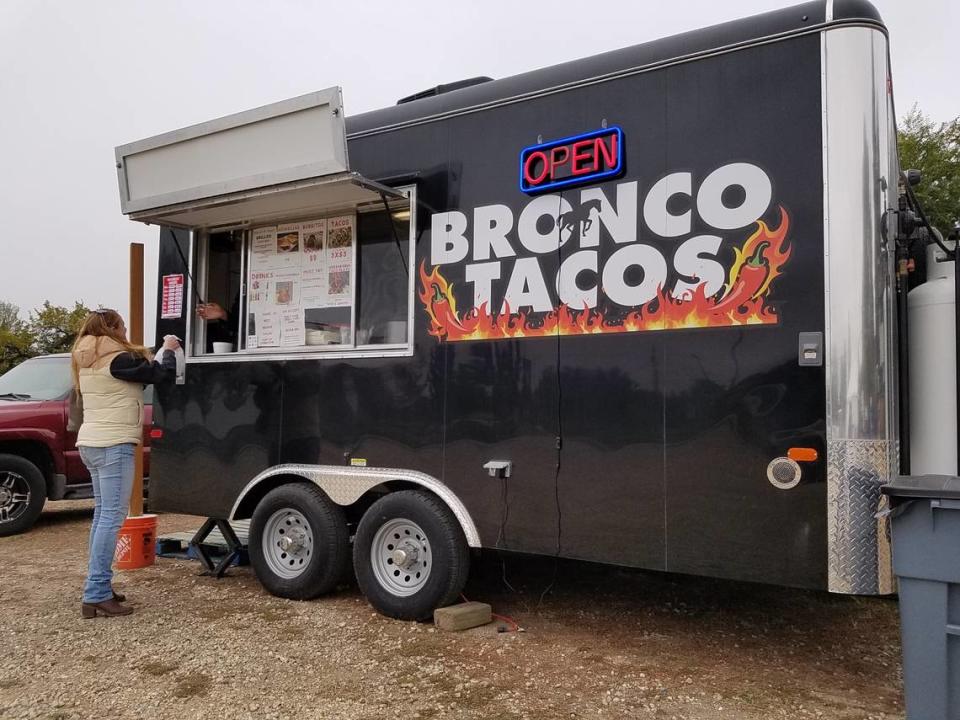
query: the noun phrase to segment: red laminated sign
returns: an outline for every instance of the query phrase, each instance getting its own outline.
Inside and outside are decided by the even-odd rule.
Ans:
[[[183,311],[183,302],[184,274],[175,274],[162,276],[161,319],[181,319]]]

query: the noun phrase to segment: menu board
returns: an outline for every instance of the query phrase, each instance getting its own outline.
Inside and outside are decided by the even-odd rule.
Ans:
[[[183,309],[183,298],[184,278],[184,274],[175,274],[171,275],[163,275],[162,280],[161,319],[178,319],[182,317]]]
[[[260,228],[253,230],[248,278],[248,348],[293,347],[306,345],[305,314],[307,310],[350,306],[352,301],[355,218],[351,215]]]

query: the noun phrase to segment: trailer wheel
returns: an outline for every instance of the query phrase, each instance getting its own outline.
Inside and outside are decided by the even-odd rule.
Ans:
[[[447,506],[433,495],[419,491],[399,491],[385,496],[373,504],[360,520],[354,541],[353,560],[358,584],[373,607],[384,615],[401,620],[420,620],[430,618],[435,609],[448,605],[455,601],[465,585],[469,569],[468,548],[460,525]]]
[[[16,455],[0,454],[0,536],[7,536],[24,532],[30,528],[41,514],[46,498],[46,485],[42,472],[32,462]]]
[[[348,529],[343,510],[335,504],[317,487],[302,483],[292,483],[278,487],[267,494],[255,508],[250,527],[249,556],[257,578],[270,593],[285,598],[305,600],[330,592],[342,578],[349,563],[350,554]]]

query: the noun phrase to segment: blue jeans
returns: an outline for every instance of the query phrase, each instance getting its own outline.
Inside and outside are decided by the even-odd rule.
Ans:
[[[89,542],[89,558],[88,573],[83,592],[83,603],[98,603],[112,598],[112,566],[119,531],[127,515],[134,474],[134,444],[121,444],[101,448],[83,446],[79,448],[80,456],[90,473],[95,501],[95,507]]]

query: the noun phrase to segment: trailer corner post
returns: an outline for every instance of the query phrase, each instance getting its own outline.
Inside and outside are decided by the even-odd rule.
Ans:
[[[144,333],[144,244],[130,242],[129,265],[130,278],[129,287],[129,312],[128,329],[130,342],[135,345],[143,345]],[[134,475],[129,507],[129,515],[134,518],[143,515],[143,446],[142,442],[135,447],[134,456]]]
[[[894,158],[880,138],[886,133],[887,94],[886,37],[879,29],[867,27],[837,27],[821,32],[822,98],[828,112],[823,118],[826,209],[824,230],[826,307],[825,361],[827,472],[827,590],[847,594],[889,594],[895,589],[885,519],[878,524],[876,513],[881,497],[880,488],[898,474],[896,420],[886,412],[876,412],[877,407],[890,407],[889,399],[897,384],[898,377],[884,369],[892,364],[895,300],[888,291],[897,269],[880,242],[879,220],[887,203],[876,190],[880,176],[893,177]],[[864,182],[864,168],[871,168],[870,182]],[[853,397],[874,399],[872,403],[850,401]]]

